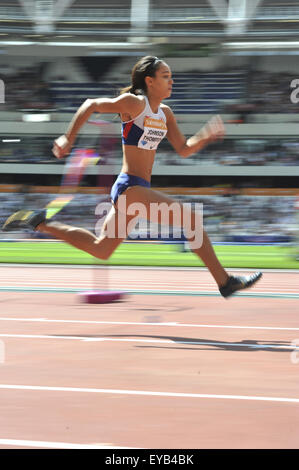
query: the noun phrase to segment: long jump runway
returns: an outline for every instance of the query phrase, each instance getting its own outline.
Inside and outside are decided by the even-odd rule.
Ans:
[[[299,448],[299,272],[264,272],[264,277],[255,287],[226,300],[221,297],[210,274],[202,269],[109,268],[110,288],[125,290],[128,294],[123,301],[104,305],[83,304],[78,301],[77,292],[93,287],[94,273],[92,268],[2,265],[0,269],[1,288],[0,341],[0,448],[131,448],[154,449]]]

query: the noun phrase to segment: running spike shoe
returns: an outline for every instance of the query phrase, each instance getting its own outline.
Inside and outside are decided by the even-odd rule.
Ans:
[[[9,231],[17,229],[27,228],[35,230],[38,225],[46,220],[46,214],[47,212],[44,208],[43,210],[27,211],[22,210],[15,213],[10,216],[5,222],[2,228],[3,231]]]
[[[257,272],[252,275],[248,276],[239,276],[241,277],[234,276],[230,276],[226,284],[220,288],[219,289],[220,292],[222,296],[226,298],[231,296],[232,295],[237,291],[249,288],[253,285],[262,277],[262,273],[261,272]]]

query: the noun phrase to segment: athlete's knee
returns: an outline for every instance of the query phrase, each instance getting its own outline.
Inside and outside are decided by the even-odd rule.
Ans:
[[[102,260],[103,261],[107,261],[110,257],[112,253],[107,253],[101,252],[97,254],[96,255],[97,258]]]
[[[95,256],[100,259],[103,260],[108,260],[114,252],[115,248],[106,243],[104,238],[98,238],[94,241],[95,251]]]
[[[110,257],[112,254],[112,252],[100,250],[101,251],[96,251],[96,257],[104,261],[107,261]]]

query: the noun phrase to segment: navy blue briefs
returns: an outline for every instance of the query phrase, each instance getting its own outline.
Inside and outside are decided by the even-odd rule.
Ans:
[[[110,195],[112,200],[114,204],[116,204],[118,197],[128,188],[132,186],[138,186],[138,185],[146,187],[150,187],[150,183],[146,180],[140,177],[134,175],[130,175],[125,173],[120,173],[118,177],[112,187]]]

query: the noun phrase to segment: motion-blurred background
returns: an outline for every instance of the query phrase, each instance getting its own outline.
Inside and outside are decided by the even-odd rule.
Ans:
[[[206,229],[215,244],[254,244],[292,248],[289,267],[296,267],[298,237],[299,161],[299,1],[274,0],[93,0],[0,0],[0,179],[1,225],[10,213],[22,207],[32,208],[43,207],[58,193],[65,162],[56,160],[51,151],[54,139],[64,133],[74,113],[86,98],[117,96],[120,88],[130,83],[130,74],[133,64],[144,55],[156,55],[164,59],[172,69],[174,81],[173,95],[167,102],[175,112],[180,128],[187,137],[193,134],[214,114],[220,113],[225,123],[227,134],[224,141],[210,146],[188,159],[181,159],[165,140],[159,147],[151,185],[172,194],[182,201],[203,202]],[[99,201],[98,187],[112,183],[121,168],[120,122],[117,116],[103,116],[111,121],[108,133],[100,132],[99,127],[89,124],[83,128],[74,148],[103,155],[101,167],[90,167],[75,199],[58,215],[59,219],[95,230],[95,206]],[[1,241],[36,237],[35,233],[1,233]],[[274,267],[282,265],[281,251],[276,251]]]

